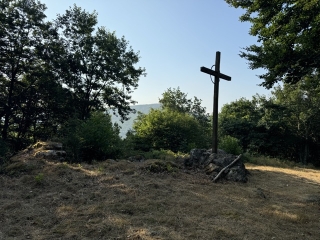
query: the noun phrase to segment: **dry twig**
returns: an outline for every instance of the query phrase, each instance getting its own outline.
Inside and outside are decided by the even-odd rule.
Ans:
[[[218,174],[213,180],[215,183],[217,181],[220,176],[225,170],[229,168],[241,158],[241,153],[235,160],[221,170]]]

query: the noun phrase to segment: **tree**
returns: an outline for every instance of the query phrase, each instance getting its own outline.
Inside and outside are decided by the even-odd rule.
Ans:
[[[220,118],[220,129],[219,129],[221,137],[230,136],[234,137],[240,140],[240,144],[245,151],[276,157],[280,157],[293,159],[294,145],[294,141],[295,139],[286,122],[282,121],[285,114],[286,108],[277,104],[274,97],[268,99],[264,96],[254,95],[251,101],[243,98],[229,104],[224,105],[221,111]]]
[[[14,116],[16,129],[12,129],[10,130],[17,133],[17,138],[23,140],[30,139],[31,141],[40,140],[38,139],[45,140],[54,136],[61,125],[70,117],[69,113],[71,108],[70,103],[71,101],[69,92],[65,89],[55,79],[52,75],[50,71],[39,73],[38,71],[39,76],[25,76],[21,82],[30,87],[26,88],[21,95],[21,102],[18,103],[18,109],[14,112]]]
[[[15,1],[7,0],[0,1],[0,84],[1,94],[0,98],[1,104],[0,112],[1,126],[1,132],[3,140],[7,139],[10,125],[13,125],[13,111],[18,108],[17,103],[21,100],[20,96],[22,92],[26,90],[31,85],[23,85],[22,80],[24,75],[30,73],[35,72],[38,67],[42,64],[41,58],[43,47],[46,41],[46,35],[50,28],[50,24],[44,22],[45,16],[44,11],[46,6],[35,0],[19,0]]]
[[[320,154],[319,150],[320,144],[320,84],[319,77],[314,76],[312,77],[306,78],[295,85],[286,84],[282,87],[276,87],[273,93],[276,97],[276,102],[287,110],[283,113],[282,121],[285,122],[292,132],[296,139],[295,146],[295,150],[297,157],[302,163],[306,164],[310,162],[317,164]]]
[[[320,148],[319,139],[320,141],[320,98],[320,83],[317,77],[307,78],[294,85],[290,84],[286,84],[276,87],[272,93],[272,97],[268,99],[266,97],[257,95],[251,100],[241,99],[223,106],[220,116],[220,133],[222,137],[228,135],[239,139],[243,149],[250,152],[296,161],[304,164],[311,163],[319,166]]]
[[[123,38],[117,38],[114,32],[109,32],[103,27],[96,28],[97,20],[97,12],[89,13],[74,5],[75,7],[68,9],[64,15],[59,15],[56,21],[57,26],[61,29],[62,34],[61,38],[64,43],[65,52],[59,59],[62,80],[71,92],[74,100],[75,111],[81,120],[89,117],[91,111],[98,110],[104,110],[108,107],[119,112],[123,120],[131,110],[129,105],[136,102],[130,98],[132,91],[138,87],[138,81],[140,76],[146,74],[144,69],[135,67],[139,60],[139,55],[133,51],[131,47],[128,47],[128,42]]]
[[[68,122],[60,129],[60,137],[71,157],[71,161],[75,161],[79,162],[84,161],[91,162],[94,160],[100,161],[109,158],[118,158],[121,152],[119,130],[118,126],[112,124],[110,115],[100,112],[93,112],[89,118],[85,120],[81,120],[74,118],[70,118]]]
[[[177,89],[173,88],[173,89],[169,88],[162,94],[162,98],[158,100],[162,105],[163,110],[164,109],[169,109],[173,111],[177,111],[181,113],[186,113],[196,118],[203,126],[208,127],[209,121],[210,121],[209,114],[206,113],[206,108],[201,106],[201,104],[202,100],[197,98],[198,97],[194,97],[194,99],[188,99],[186,94],[182,92],[181,91],[179,87]]]
[[[206,108],[201,106],[202,100],[194,96],[194,98],[188,98],[187,94],[182,92],[179,87],[174,89],[169,88],[162,94],[162,98],[158,99],[162,106],[162,109],[166,109],[171,111],[175,111],[181,113],[191,116],[197,120],[201,127],[198,131],[200,131],[202,136],[202,142],[208,143],[202,146],[207,146],[209,144],[212,131],[211,130],[212,128],[209,114],[206,112]]]
[[[144,69],[135,67],[140,57],[132,49],[124,38],[120,39],[102,27],[96,29],[97,19],[96,13],[88,13],[75,6],[57,19],[55,23],[45,22],[45,5],[35,0],[0,0],[0,128],[2,139],[18,150],[30,143],[39,139],[45,140],[55,135],[59,129],[70,116],[84,120],[89,119],[93,111],[104,110],[109,107],[119,112],[124,120],[130,109],[129,104],[134,103],[130,95],[138,85],[139,77],[144,74]]]
[[[183,152],[187,152],[196,147],[201,148],[206,147],[207,143],[204,136],[203,138],[201,126],[195,118],[187,114],[168,109],[156,110],[152,109],[148,114],[141,114],[134,123],[133,128],[137,137],[151,148],[158,150],[162,149],[169,150],[176,152],[180,151]]]
[[[224,0],[230,5],[237,8],[242,8],[246,11],[240,18],[241,21],[251,22],[252,26],[250,30],[250,35],[257,36],[259,45],[255,44],[248,47],[244,48],[245,52],[241,52],[240,56],[248,60],[251,69],[264,68],[267,72],[259,76],[263,81],[261,85],[267,88],[271,88],[276,82],[292,83],[296,83],[304,78],[315,74],[319,71],[320,63],[320,43],[319,39],[320,27],[320,5],[318,0],[292,0],[288,1],[282,0]]]
[[[251,101],[244,98],[240,99],[230,103],[223,106],[219,115],[219,132],[220,138],[227,136],[231,136],[235,138],[240,140],[240,144],[244,150],[248,150],[253,138],[258,137],[257,130],[258,123],[261,116],[260,111],[258,107],[257,101]]]

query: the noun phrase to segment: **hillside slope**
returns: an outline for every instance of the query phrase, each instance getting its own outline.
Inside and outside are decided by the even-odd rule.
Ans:
[[[38,159],[27,154],[12,159],[11,163],[0,173],[0,239],[33,239],[37,240],[76,239],[144,239],[148,240],[219,239],[318,239],[320,222],[320,171],[305,169],[286,169],[246,165],[251,174],[248,183],[212,183],[206,175],[184,170],[181,161],[174,161],[181,169],[170,169],[161,173],[155,173],[150,166],[159,160],[148,160],[144,162],[130,162],[126,160],[117,161],[109,160],[91,165],[83,164],[70,164]]]

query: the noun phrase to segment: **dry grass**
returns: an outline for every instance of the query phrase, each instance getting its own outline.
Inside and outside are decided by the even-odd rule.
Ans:
[[[140,163],[109,160],[91,165],[58,163],[30,158],[19,158],[7,167],[7,175],[0,175],[0,239],[123,239],[133,240],[140,239],[150,240],[161,239],[271,239],[318,239],[320,232],[320,171],[304,169],[290,169],[250,165],[246,165],[251,174],[248,183],[212,183],[207,176],[200,173],[186,172],[182,169],[166,169],[170,172],[152,173],[146,169],[157,160],[150,160]]]

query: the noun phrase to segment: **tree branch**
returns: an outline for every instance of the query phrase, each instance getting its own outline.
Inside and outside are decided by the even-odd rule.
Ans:
[[[241,158],[241,153],[235,160],[221,170],[218,174],[213,180],[215,183],[217,181],[220,176],[225,170],[229,168]]]

